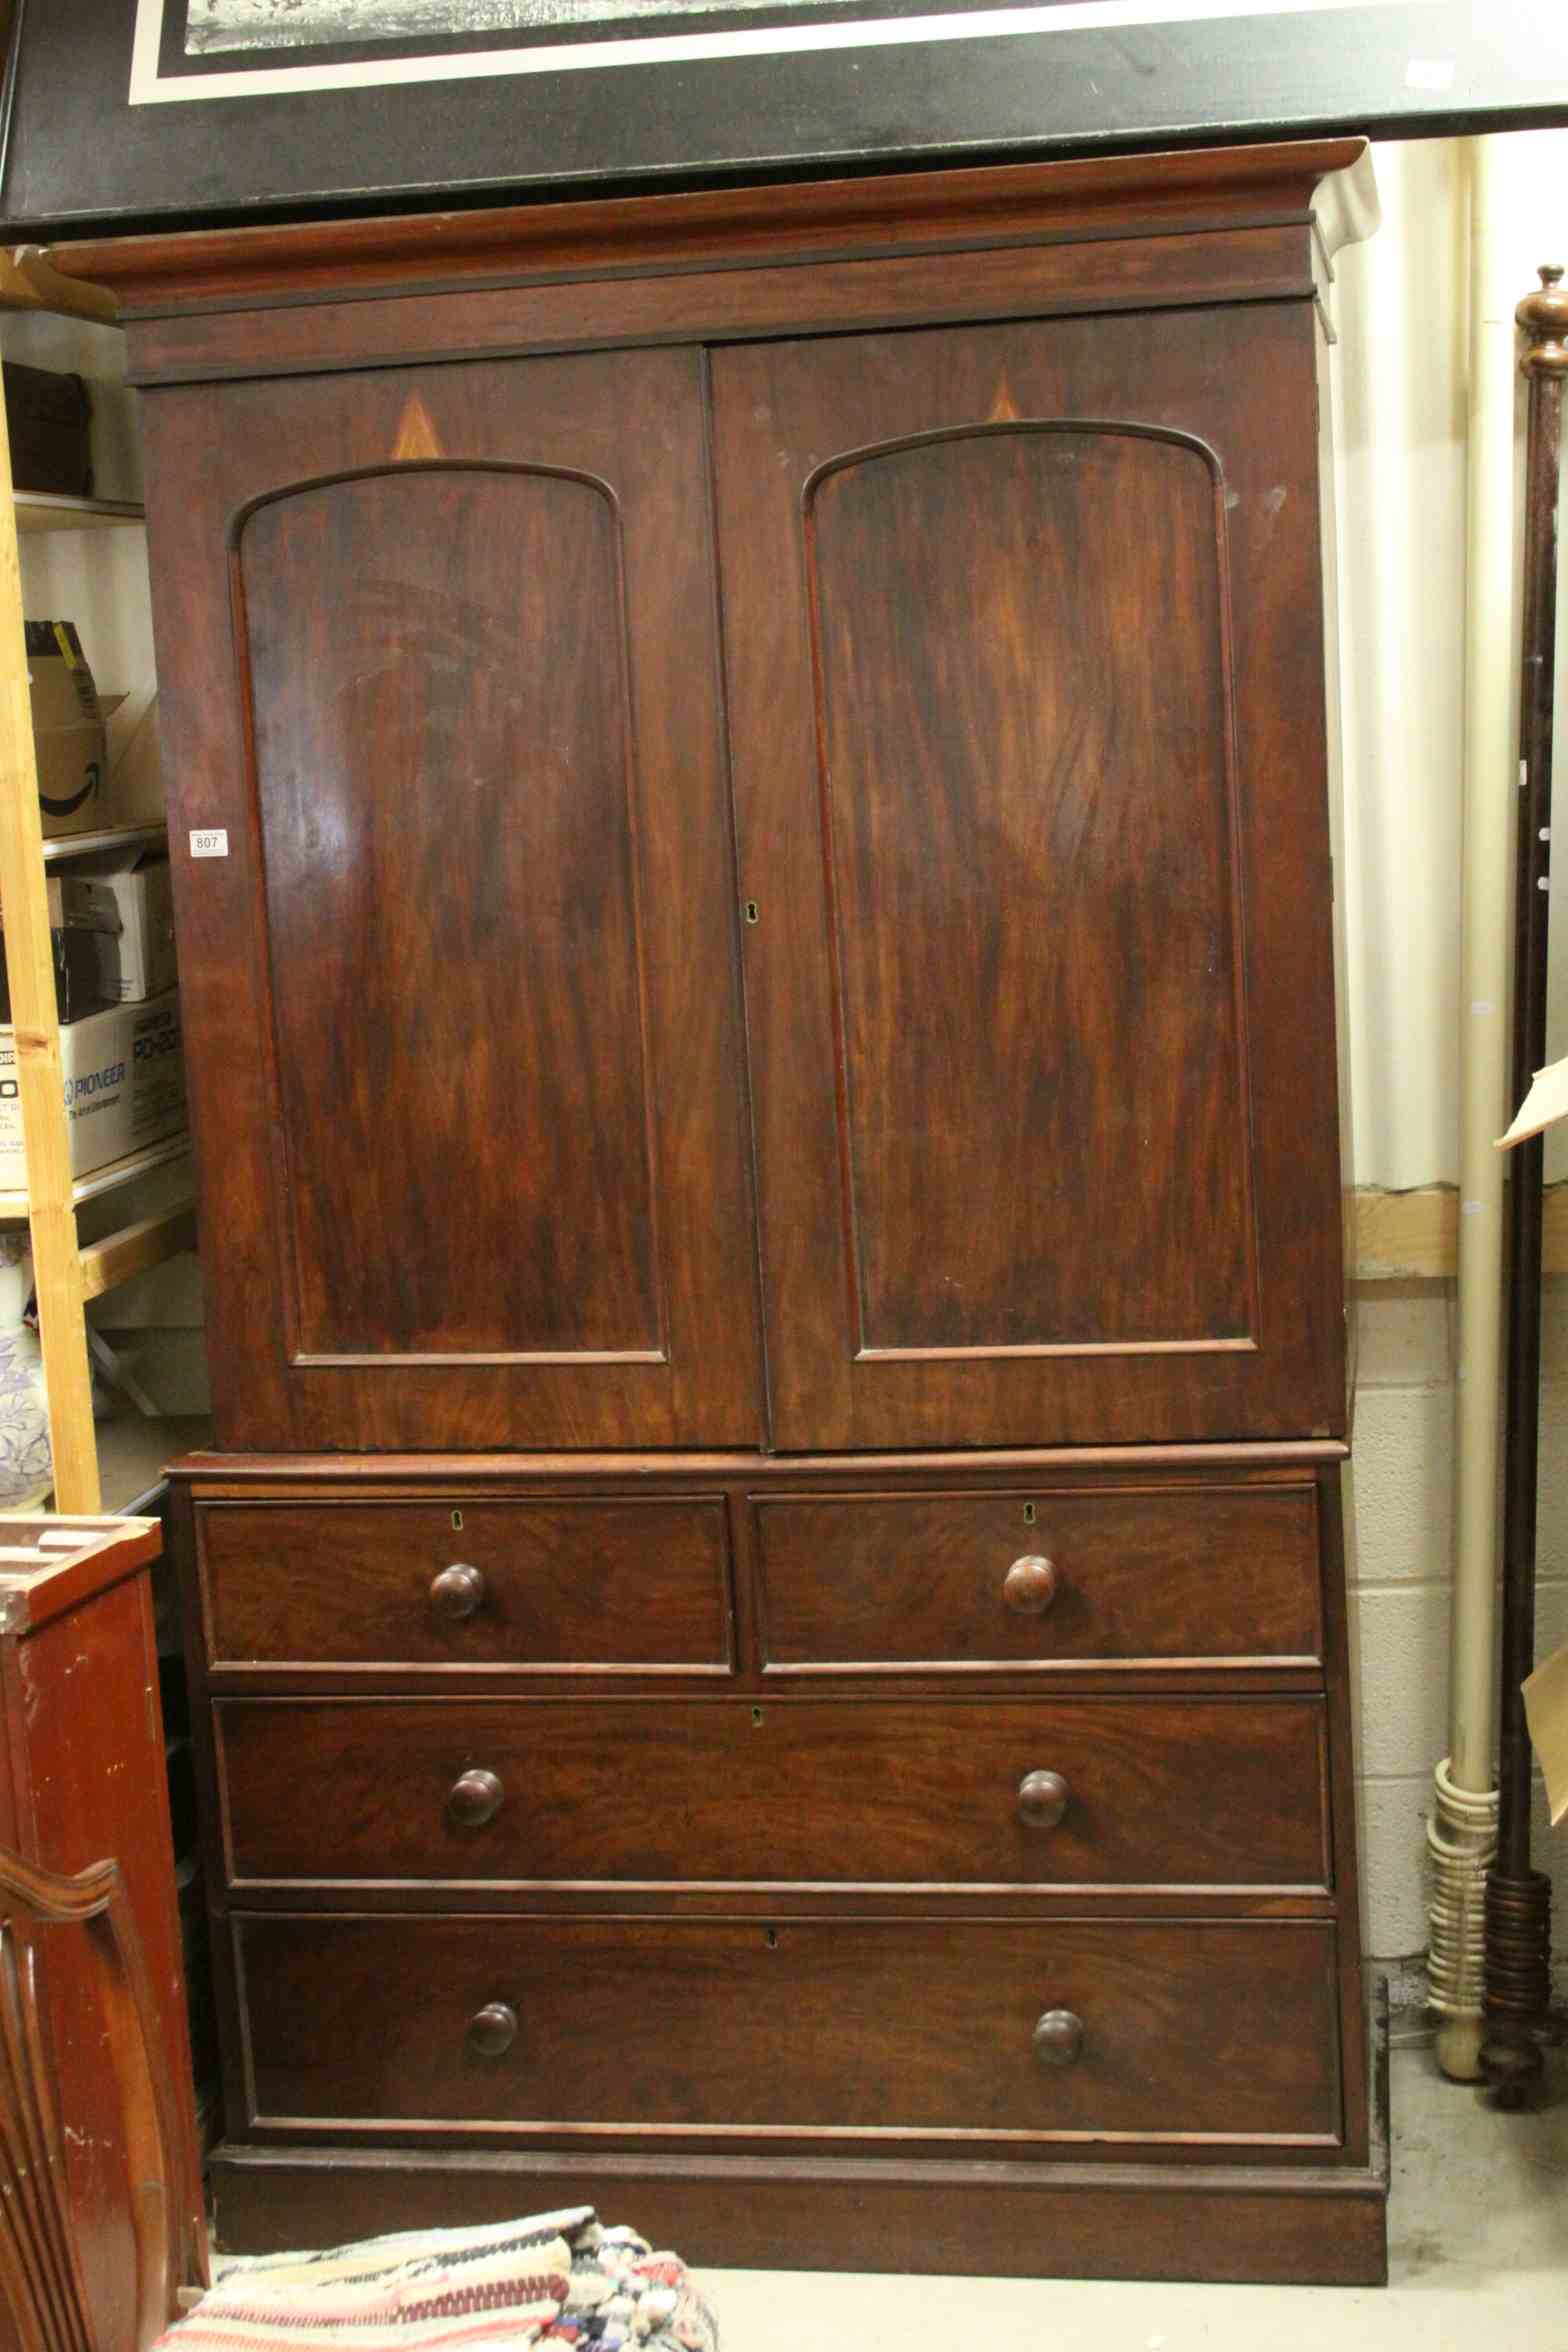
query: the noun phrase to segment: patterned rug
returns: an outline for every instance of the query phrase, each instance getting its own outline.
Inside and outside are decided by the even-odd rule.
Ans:
[[[195,2310],[158,2340],[151,2352],[321,2352],[340,2347],[370,2352],[510,2352],[512,2348],[577,2347],[583,2352],[718,2352],[718,2325],[678,2256],[655,2251],[629,2228],[603,2228],[590,2206],[487,2227],[384,2237],[321,2253],[272,2256],[223,2264],[217,2282]]]

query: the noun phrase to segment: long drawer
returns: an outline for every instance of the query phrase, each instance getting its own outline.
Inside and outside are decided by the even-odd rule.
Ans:
[[[1063,1922],[974,1926],[922,1921],[736,1923],[553,1919],[246,1916],[235,1920],[256,2123],[292,2127],[456,2123],[540,2137],[593,2126],[624,2137],[831,2131],[1051,2139],[1092,2137],[1334,2140],[1340,2129],[1333,1930],[1320,1923]]]
[[[544,1668],[731,1665],[728,1536],[722,1496],[663,1499],[564,1498],[498,1502],[314,1502],[308,1506],[209,1504],[198,1509],[199,1552],[209,1656],[214,1663],[366,1663]]]
[[[1310,1483],[1289,1486],[1044,1488],[1018,1493],[754,1498],[764,1662],[773,1669],[912,1662],[964,1667],[1073,1661],[1318,1660],[1322,1646],[1316,1502]]]
[[[929,1702],[699,1699],[598,1701],[591,1709],[562,1701],[224,1700],[215,1708],[231,1874],[240,1880],[684,1881],[995,1884],[1325,1885],[1327,1876],[1322,1703],[1312,1699],[1092,1699]]]

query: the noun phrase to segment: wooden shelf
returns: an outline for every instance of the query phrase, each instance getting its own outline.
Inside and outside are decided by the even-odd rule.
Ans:
[[[112,828],[55,838],[46,838],[43,844],[43,857],[47,864],[104,850],[132,847],[150,847],[167,839],[167,825],[158,823],[144,826]]]
[[[159,1167],[188,1156],[191,1147],[188,1132],[159,1141],[74,1179],[71,1189],[72,1206],[78,1206]],[[29,1198],[25,1189],[0,1189],[0,1221],[24,1219],[29,1215]]]
[[[197,1235],[196,1197],[193,1179],[188,1174],[180,1183],[178,1197],[155,1213],[109,1233],[79,1251],[84,1302],[97,1297],[181,1253],[195,1248]]]
[[[167,1465],[187,1453],[210,1447],[214,1426],[209,1416],[148,1417],[131,1410],[117,1411],[94,1425],[104,1514],[125,1514],[152,1496]]]
[[[118,301],[109,289],[62,277],[51,265],[46,248],[36,245],[21,245],[8,249],[0,248],[0,309],[16,311],[44,311],[83,319],[98,324],[119,326]]]
[[[188,1156],[191,1148],[189,1133],[182,1133],[149,1145],[76,1179],[72,1187],[73,1205],[77,1206],[155,1169]]]
[[[1359,1281],[1452,1278],[1457,1272],[1459,1197],[1454,1185],[1441,1185],[1397,1191],[1361,1187],[1354,1193],[1351,1235],[1354,1277]],[[1544,1194],[1543,1271],[1548,1276],[1568,1275],[1568,1182],[1548,1185]]]
[[[25,1171],[22,1182],[0,1189],[0,1222],[29,1226],[57,1510],[94,1515],[105,1491],[118,1512],[157,1485],[164,1462],[198,1437],[206,1425],[160,1422],[129,1410],[132,1399],[150,1410],[155,1400],[121,1368],[127,1409],[101,1428],[95,1422],[87,1303],[192,1246],[196,1225],[187,1135],[169,1137],[80,1176],[73,1176],[49,908],[49,873],[100,850],[143,850],[167,840],[163,825],[118,826],[43,840],[28,696],[19,539],[26,534],[141,529],[146,510],[132,499],[82,498],[15,486],[4,414],[0,410],[0,700],[0,893],[5,909],[3,949],[12,1013],[9,1029],[25,1153],[11,1168]],[[57,278],[38,248],[0,249],[0,308],[51,311],[109,322],[116,316],[114,296]],[[162,1168],[173,1170],[151,1203],[119,1190]],[[87,1223],[115,1225],[84,1243],[77,1211],[103,1196],[106,1209]]]
[[[86,499],[51,493],[19,491],[13,493],[16,525],[19,535],[64,530],[96,530],[140,525],[146,517],[142,504],[124,501]]]

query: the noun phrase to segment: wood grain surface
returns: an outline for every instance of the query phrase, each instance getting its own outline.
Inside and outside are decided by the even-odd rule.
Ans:
[[[803,495],[828,898],[835,915],[834,1017],[843,1063],[844,1254],[856,1296],[857,1355],[1256,1339],[1244,1073],[1238,1041],[1223,509],[1217,462],[1203,445],[1132,429],[996,421],[870,447],[817,473]],[[994,407],[1011,406],[1003,358]]]
[[[688,352],[237,387],[152,403],[147,439],[154,590],[193,1111],[206,1205],[224,1239],[210,1273],[215,1415],[223,1445],[582,1445],[761,1435],[733,893],[720,733],[699,356]],[[194,827],[226,831],[226,858],[187,855]]]
[[[785,1447],[1334,1432],[1344,1419],[1338,1225],[1309,1204],[1338,1196],[1331,936],[1322,711],[1311,307],[1262,307],[791,342],[715,354],[716,471],[741,882],[762,910],[745,943],[773,1432]]]
[[[1115,1921],[977,1927],[922,1923],[683,1924],[574,1921],[278,1919],[249,1916],[238,1921],[257,2122],[348,2128],[373,2116],[383,2137],[403,2123],[463,2123],[536,2140],[613,2138],[626,2149],[661,2140],[824,2132],[886,2140],[935,2133],[968,2141],[1286,2139],[1332,2145],[1339,2132],[1332,1931],[1312,1924],[1172,1925]],[[1029,2045],[1040,2012],[1070,2006],[1085,2022],[1084,2056],[1073,2068],[1041,2070]],[[496,1999],[516,2010],[520,2032],[499,2062],[469,2050],[469,2021]]]
[[[342,2243],[374,2232],[391,2213],[409,2227],[461,2227],[594,2197],[601,2210],[634,2213],[651,2236],[703,2265],[956,2276],[1228,2281],[1370,2287],[1385,2283],[1387,2169],[1339,2161],[1126,2162],[1107,2149],[1098,2161],[882,2157],[614,2155],[393,2147],[246,2145],[230,2139],[215,2150],[211,2175],[223,2243],[246,2252],[300,2244],[313,2233]]]
[[[650,1068],[642,1029],[643,955],[637,903],[621,538],[608,485],[544,472],[428,462],[331,481],[274,495],[237,527],[236,558],[255,754],[274,1032],[294,1231],[289,1322],[296,1352],[308,1356],[665,1355],[665,1320],[654,1234]]]
[[[241,1880],[791,1882],[1323,1885],[1327,1882],[1321,1707],[1309,1700],[1108,1700],[869,1703],[606,1698],[589,1710],[574,1701],[220,1701],[214,1712],[232,1876]],[[1072,1798],[1058,1828],[1039,1831],[1018,1818],[1019,1783],[1040,1767],[1065,1775]],[[477,1769],[499,1784],[494,1812],[471,1826],[452,1803],[458,1781]]]
[[[753,1503],[758,1539],[762,1655],[771,1668],[898,1661],[953,1665],[1100,1660],[1316,1658],[1321,1654],[1318,1547],[1313,1488],[1289,1489],[1052,1490],[1009,1495],[758,1498]],[[1057,1570],[1054,1598],[1040,1615],[1010,1609],[1002,1588],[1014,1560],[1046,1556]]]
[[[913,318],[959,321],[1194,307],[1230,299],[1309,300],[1325,277],[1308,223],[1262,226],[1238,236],[1222,230],[1142,239],[1091,234],[1083,243],[980,246],[974,250],[870,254],[849,263],[760,264],[602,279],[590,277],[455,290],[439,276],[423,291],[370,293],[345,303],[302,309],[286,305],[154,314],[127,332],[128,378],[135,385],[195,383],[484,358],[499,352],[524,356],[895,327]]]
[[[107,255],[136,319],[204,1225],[222,1235],[212,1313],[220,1447],[179,1481],[202,1767],[209,1811],[230,2138],[223,2178],[285,2230],[314,2176],[324,2217],[373,2207],[358,2160],[432,2213],[490,2147],[554,2183],[579,2154],[689,2219],[711,2187],[725,2256],[857,2261],[869,2227],[909,2266],[964,2268],[957,2213],[991,2267],[1370,2278],[1382,2259],[1361,2007],[1338,1462],[1346,1428],[1320,505],[1318,176],[1355,160],[1351,144],[1272,157],[1127,163],[419,223],[335,225]],[[1024,2198],[1019,2152],[1104,2183]],[[185,827],[226,827],[229,858],[191,863]],[[1188,2172],[1187,2236],[1160,2181]],[[419,1098],[383,1131],[374,1100]]]
[[[375,1504],[334,1508],[208,1507],[200,1514],[201,1569],[213,1662],[400,1662],[453,1667],[676,1664],[726,1667],[731,1653],[727,1528],[722,1498],[638,1502],[612,1499],[452,1506]],[[456,1563],[478,1571],[481,1597],[466,1617],[444,1616],[433,1599],[432,1585]]]
[[[1366,141],[1352,137],[988,167],[722,188],[637,199],[600,199],[103,240],[60,245],[49,258],[55,270],[119,290],[127,315],[177,306],[240,306],[248,299],[285,296],[314,306],[354,289],[555,274],[573,281],[600,271],[657,273],[707,263],[729,269],[738,259],[790,264],[880,253],[892,238],[904,249],[953,253],[994,242],[1094,239],[1112,225],[1127,235],[1164,238],[1206,227],[1228,231],[1314,219],[1326,249],[1372,233],[1377,202]]]
[[[0,1611],[0,1812],[0,1845],[49,1872],[72,1876],[110,1858],[118,1862],[146,1973],[147,1995],[175,2090],[171,2233],[180,2260],[205,2261],[205,2227],[173,1846],[167,1801],[156,1629],[147,1560],[157,1552],[156,1530],[137,1522],[124,1551],[106,1549],[63,1562],[35,1587],[37,1624],[29,1595]],[[126,2176],[129,2144],[119,2082],[104,2060],[104,2028],[96,1965],[80,1941],[49,1932],[44,2012],[53,2058],[53,2088],[66,2128],[63,2152],[87,2300],[95,2328],[95,2352],[140,2352],[131,2284],[137,2276],[136,2226]]]

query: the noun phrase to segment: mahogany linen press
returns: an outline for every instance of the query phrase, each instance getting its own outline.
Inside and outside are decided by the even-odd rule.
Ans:
[[[220,2243],[259,2248],[592,2200],[706,2263],[1371,2282],[1385,2262],[1360,1960],[1339,1484],[1347,1421],[1327,662],[1329,253],[1374,217],[1363,142],[1336,141],[115,241],[56,257],[120,295],[141,399],[185,1017],[208,1270],[217,1444],[176,1473],[207,1798],[228,2115],[215,2166]]]

